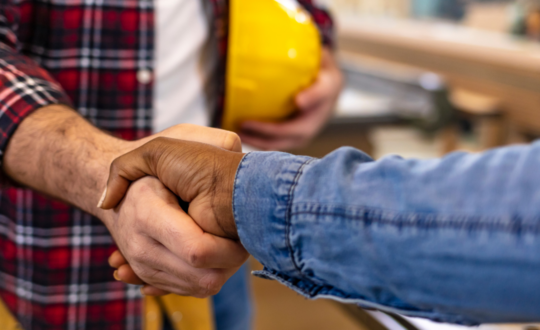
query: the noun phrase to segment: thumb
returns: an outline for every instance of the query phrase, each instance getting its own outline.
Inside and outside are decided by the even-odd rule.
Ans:
[[[97,207],[107,210],[116,207],[125,195],[131,182],[135,181],[145,176],[156,176],[155,165],[156,156],[160,153],[160,148],[155,144],[166,138],[157,138],[136,149],[133,150],[115,159],[111,165],[107,185],[99,202]]]

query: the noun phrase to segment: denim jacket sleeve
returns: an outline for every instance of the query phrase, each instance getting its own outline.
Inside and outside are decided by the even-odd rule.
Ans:
[[[280,153],[253,152],[246,155],[240,165],[236,177],[233,206],[240,238],[246,249],[266,267],[256,275],[277,280],[308,298],[329,298],[362,306],[445,322],[471,325],[494,322],[527,322],[540,320],[540,142],[532,145],[507,147],[478,154],[454,153],[439,160],[407,160],[394,156],[375,161],[365,154],[352,148],[341,148],[321,160]]]

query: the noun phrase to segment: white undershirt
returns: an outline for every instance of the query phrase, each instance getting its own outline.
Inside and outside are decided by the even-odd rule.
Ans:
[[[213,107],[212,100],[212,75],[214,71],[216,54],[210,30],[210,16],[207,11],[206,1],[198,0],[155,0],[156,30],[154,102],[153,131],[157,132],[177,124],[186,123],[209,126],[210,111]]]

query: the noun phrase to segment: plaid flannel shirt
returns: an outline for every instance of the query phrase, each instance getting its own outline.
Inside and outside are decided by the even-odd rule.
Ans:
[[[60,103],[69,104],[94,125],[125,139],[136,139],[150,134],[152,125],[152,81],[145,81],[139,76],[153,73],[154,22],[153,1],[146,0],[0,0],[0,154],[4,151],[7,143],[21,121],[33,111],[47,105]],[[116,248],[106,228],[99,220],[77,209],[48,198],[32,190],[3,186],[0,190],[0,296],[25,329],[137,329],[141,327],[141,301],[137,287],[125,285],[114,280],[107,262],[108,257]],[[225,59],[227,48],[228,0],[211,0],[214,11],[213,30],[218,41],[220,94],[216,118],[220,117],[224,92]],[[323,42],[330,46],[332,38],[332,22],[328,14],[314,5],[311,0],[298,0],[313,16],[321,31]]]

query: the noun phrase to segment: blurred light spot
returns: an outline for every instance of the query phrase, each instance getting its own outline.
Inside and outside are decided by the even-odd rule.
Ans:
[[[429,91],[439,90],[443,88],[444,86],[444,82],[442,78],[438,75],[430,72],[431,73],[426,73],[421,75],[419,79],[419,82],[421,86],[425,89]]]
[[[175,323],[176,322],[180,322],[182,320],[183,316],[182,312],[176,311],[172,314],[172,317]]]
[[[290,50],[289,48],[288,54],[289,58],[293,59],[297,57],[297,53],[296,49],[292,48]]]
[[[298,8],[298,4],[296,1],[292,0],[274,0],[282,6],[289,10],[295,10]]]
[[[305,13],[301,12],[299,12],[295,17],[296,21],[299,23],[305,23],[309,18]]]

